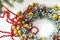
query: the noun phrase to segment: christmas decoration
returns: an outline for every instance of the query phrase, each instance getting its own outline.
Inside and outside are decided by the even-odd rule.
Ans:
[[[47,40],[47,38],[43,37],[38,38],[37,36],[39,35],[36,36],[36,35],[39,31],[39,29],[35,26],[33,24],[34,21],[39,18],[41,19],[42,18],[46,18],[50,20],[52,20],[52,23],[53,21],[56,25],[57,31],[58,29],[57,33],[51,36],[50,36],[52,40],[60,40],[59,32],[60,30],[60,14],[58,12],[60,9],[58,6],[51,7],[40,5],[37,3],[33,3],[33,5],[29,5],[27,9],[22,13],[21,11],[17,12],[17,14],[16,14],[11,11],[6,7],[2,4],[2,5],[6,10],[1,12],[0,18],[4,18],[6,14],[6,21],[11,24],[12,24],[11,28],[11,32],[7,32],[3,31],[0,30],[0,32],[10,34],[10,35],[6,35],[0,36],[0,38],[5,37],[9,37],[10,36],[12,39],[13,40],[15,39],[12,37],[16,36],[14,37],[19,37],[19,40]],[[10,17],[11,15],[9,14],[13,14],[14,16],[15,17],[11,19]],[[36,29],[36,31],[32,31],[35,29]],[[54,31],[54,33],[55,33],[55,32]],[[53,36],[53,37],[52,38],[52,36]],[[50,40],[50,39],[49,38],[49,40]]]

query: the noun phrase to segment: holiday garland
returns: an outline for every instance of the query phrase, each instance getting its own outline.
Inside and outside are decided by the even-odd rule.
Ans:
[[[35,20],[41,18],[39,19],[44,18],[46,18],[50,20],[55,24],[56,24],[56,27],[58,31],[57,32],[53,32],[57,34],[52,34],[51,38],[47,40],[60,40],[60,34],[59,36],[60,26],[60,12],[59,14],[60,10],[60,7],[56,5],[57,6],[51,7],[49,7],[41,4],[40,6],[38,3],[33,3],[33,5],[29,5],[27,9],[22,13],[21,11],[17,12],[17,14],[16,14],[12,12],[2,4],[2,6],[7,10],[3,11],[2,12],[0,16],[0,18],[4,18],[6,14],[6,21],[11,24],[12,24],[11,28],[11,32],[7,32],[3,31],[0,30],[0,32],[9,34],[11,35],[6,35],[0,36],[0,38],[5,37],[6,37],[10,36],[12,39],[13,40],[15,39],[13,38],[14,36],[19,37],[19,40],[46,40],[48,39],[44,37],[40,38],[36,37],[39,35],[35,36],[39,31],[39,30],[35,25],[34,27],[33,23]],[[10,13],[11,14],[15,15],[15,17],[11,19],[10,17]],[[33,29],[36,29],[35,33],[34,31],[33,33]],[[3,16],[2,17],[2,15],[3,15]]]

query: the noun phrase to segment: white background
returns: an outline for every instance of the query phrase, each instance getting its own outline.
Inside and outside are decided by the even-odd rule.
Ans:
[[[24,2],[22,3],[15,3],[17,2],[13,3],[14,5],[14,7],[12,8],[7,5],[4,3],[2,3],[12,11],[12,12],[17,13],[18,11],[22,11],[22,12],[26,9],[28,5],[33,3],[36,2],[40,4],[44,4],[48,6],[50,6],[59,5],[60,7],[60,0],[24,0]],[[39,33],[36,35],[40,35],[37,37],[41,38],[39,37],[48,37],[55,29],[55,27],[52,22],[45,18],[46,19],[39,19],[34,22],[34,26],[35,24],[39,29]],[[10,32],[11,26],[12,25],[6,22],[6,17],[4,18],[0,18],[0,30],[6,31]],[[0,39],[1,40],[11,40],[11,38],[9,37],[4,38],[6,37]],[[0,36],[2,35],[6,35],[1,33],[0,32]],[[18,40],[17,36],[16,38],[15,36],[15,40]]]

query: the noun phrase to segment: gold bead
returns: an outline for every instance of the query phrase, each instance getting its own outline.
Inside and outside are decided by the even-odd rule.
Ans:
[[[28,15],[33,16],[33,13],[31,12],[29,12]]]
[[[58,10],[58,5],[55,5],[55,10]]]
[[[56,12],[58,9],[59,8],[55,8]]]
[[[14,34],[17,36],[18,36],[18,34]]]
[[[18,19],[24,17],[21,15],[22,16],[19,15],[17,19],[18,21]]]
[[[18,31],[20,28],[19,24],[16,28]]]
[[[58,14],[54,13],[56,14],[53,14],[52,18],[54,19],[52,20],[57,20],[58,18]]]
[[[12,26],[13,31],[16,27],[14,26]]]
[[[46,40],[46,38],[44,37],[42,38],[38,39],[40,40]]]
[[[18,34],[18,32],[15,28],[14,33],[14,34]]]
[[[27,24],[22,25],[26,28],[28,28],[30,26]]]
[[[20,32],[19,36],[22,36]]]
[[[18,24],[21,24],[21,22],[18,22]]]
[[[58,7],[58,10],[60,10],[60,7]]]
[[[14,29],[15,32],[17,29]]]
[[[55,10],[60,10],[60,8],[57,4],[55,7]]]
[[[26,38],[26,34],[22,34],[22,36]]]
[[[22,35],[19,39],[19,40],[23,40],[23,39]]]
[[[18,30],[18,34],[21,34],[21,32],[22,31]]]
[[[60,14],[58,18],[59,20],[60,18]]]
[[[22,21],[22,25],[23,24],[26,22]]]

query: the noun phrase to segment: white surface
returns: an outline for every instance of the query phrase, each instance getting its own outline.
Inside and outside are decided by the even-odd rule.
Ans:
[[[40,19],[36,20],[33,24],[37,27],[39,28],[39,33],[37,34],[39,39],[41,37],[46,37],[46,38],[51,35],[54,31],[55,30],[56,30],[54,25],[51,21],[46,18],[42,19]]]
[[[44,4],[48,6],[50,6],[59,5],[60,7],[60,0],[25,0],[22,5],[22,3],[20,4],[19,4],[15,2],[14,4],[14,8],[10,8],[9,6],[5,6],[7,7],[13,12],[15,13],[21,10],[22,12],[26,9],[28,5],[33,3],[34,2],[38,2],[40,4]],[[46,19],[39,19],[35,21],[34,24],[35,25],[40,29],[38,30],[40,30],[38,34],[42,36],[43,37],[48,37],[51,33],[52,31],[53,33],[54,27],[53,23]],[[0,18],[0,30],[7,31],[9,31],[10,33],[11,25],[10,24],[6,22],[6,18]],[[11,40],[11,38],[9,37],[5,38],[1,38],[0,40]],[[16,38],[15,36],[15,40],[19,40]],[[3,35],[1,32],[0,36]],[[6,5],[5,3],[4,5]],[[4,35],[5,35],[5,34],[4,33]]]

